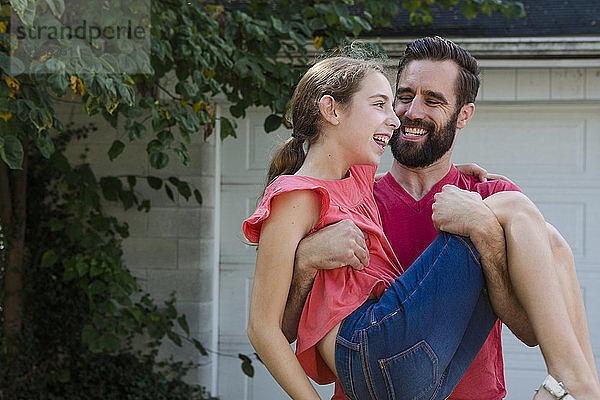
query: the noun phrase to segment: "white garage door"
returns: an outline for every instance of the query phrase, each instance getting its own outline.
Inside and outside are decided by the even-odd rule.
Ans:
[[[455,154],[454,162],[476,162],[492,171],[503,173],[513,179],[538,206],[547,219],[561,231],[573,249],[591,331],[594,353],[600,356],[600,208],[600,115],[598,106],[572,103],[502,105],[486,103],[479,106],[469,126],[461,132]],[[253,353],[245,333],[246,328],[255,250],[245,244],[240,231],[241,221],[254,210],[263,187],[266,166],[275,145],[290,134],[285,129],[268,135],[261,128],[266,112],[254,109],[239,126],[237,139],[227,139],[222,146],[222,166],[221,271],[219,348],[224,354]],[[504,334],[505,368],[509,400],[531,398],[533,391],[546,374],[539,349],[530,349],[519,343],[506,328]],[[251,379],[242,375],[237,358],[220,357],[219,366],[219,395],[224,399],[278,399],[286,397],[263,367],[256,364],[256,376]],[[381,169],[386,170],[391,161],[391,154],[387,151]],[[324,399],[332,392],[331,387],[319,388]]]

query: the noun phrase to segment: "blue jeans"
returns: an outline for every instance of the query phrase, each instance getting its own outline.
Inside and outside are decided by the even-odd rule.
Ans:
[[[478,253],[468,239],[442,232],[404,274],[395,280],[379,300],[369,300],[342,321],[336,340],[335,363],[341,385],[346,395],[352,400],[377,399],[446,399],[458,383],[482,347],[497,319],[493,312],[487,296]]]

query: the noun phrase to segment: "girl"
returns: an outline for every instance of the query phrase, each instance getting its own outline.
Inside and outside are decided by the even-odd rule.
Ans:
[[[275,155],[269,170],[269,184],[255,213],[244,222],[243,229],[247,239],[258,244],[248,332],[251,342],[272,375],[293,399],[319,399],[306,374],[320,383],[328,383],[338,377],[347,396],[353,399],[379,398],[402,399],[409,398],[443,399],[449,395],[479,351],[496,319],[484,289],[484,280],[477,252],[469,240],[443,232],[413,265],[404,272],[384,235],[372,191],[375,170],[386,144],[399,123],[392,106],[393,93],[381,67],[369,61],[338,57],[320,61],[306,73],[296,88],[292,101],[292,136]],[[281,329],[281,321],[291,281],[297,244],[307,234],[322,227],[350,217],[369,237],[370,266],[360,271],[349,268],[319,271],[300,322],[296,358]],[[572,329],[564,329],[570,323],[563,304],[559,311],[548,312],[547,304],[536,304],[536,295],[518,287],[517,293],[530,317],[545,356],[550,356],[552,369],[580,399],[600,399],[600,388],[591,364]],[[435,210],[441,220],[460,221],[443,223],[445,228],[476,240],[501,226],[506,228],[509,256],[519,270],[510,272],[526,283],[539,279],[528,275],[527,265],[545,266],[544,244],[533,232],[520,229],[505,204],[525,201],[509,193],[486,203],[473,201],[468,209],[450,206]],[[549,377],[544,395],[564,396],[564,387]],[[548,285],[534,290],[552,293],[554,283],[551,278]],[[532,210],[532,227],[537,228],[543,223]],[[527,247],[522,247],[515,238],[527,241]],[[304,154],[304,142],[308,142],[308,152]]]

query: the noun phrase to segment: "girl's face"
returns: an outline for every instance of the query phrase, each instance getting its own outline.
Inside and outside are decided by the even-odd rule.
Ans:
[[[363,79],[359,90],[355,93],[350,102],[346,107],[337,108],[340,122],[341,134],[337,136],[339,146],[343,149],[346,159],[350,161],[351,165],[378,165],[385,148],[394,130],[399,127],[399,120],[393,109],[393,93],[388,80],[381,72],[371,71]]]

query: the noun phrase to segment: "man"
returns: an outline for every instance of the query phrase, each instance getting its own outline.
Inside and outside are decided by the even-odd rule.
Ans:
[[[408,45],[399,66],[396,84],[395,111],[402,125],[389,142],[395,159],[390,171],[375,183],[374,192],[386,234],[401,264],[408,268],[438,234],[432,222],[432,206],[435,194],[441,191],[444,185],[451,184],[463,189],[478,192],[483,198],[500,191],[520,189],[507,181],[480,182],[475,178],[461,173],[452,165],[451,158],[458,131],[467,124],[474,112],[474,101],[479,87],[478,66],[476,60],[465,50],[445,39],[437,37],[419,39]],[[368,252],[365,239],[359,229],[348,221],[342,221],[308,237],[298,246],[295,271],[282,328],[290,341],[295,339],[300,312],[318,268],[333,268],[348,265],[359,269],[368,266]],[[499,319],[480,352],[450,398],[455,399],[485,400],[502,399],[506,394],[503,371],[501,340],[501,323]],[[536,345],[536,340],[525,313],[513,294],[506,275],[506,256],[503,248],[497,251],[495,259],[482,259],[482,263],[493,265],[496,273],[486,275],[490,299],[496,299],[494,311],[515,334],[528,345]],[[553,228],[549,226],[556,257],[564,268],[561,274],[570,285],[576,285],[572,256],[564,240]],[[334,399],[346,399],[337,382]],[[571,304],[578,313],[582,312],[583,304]]]

